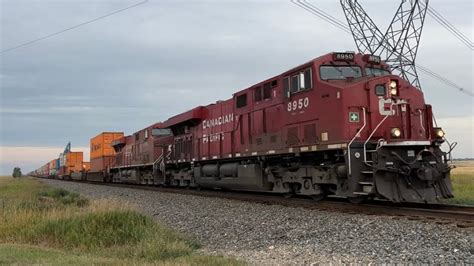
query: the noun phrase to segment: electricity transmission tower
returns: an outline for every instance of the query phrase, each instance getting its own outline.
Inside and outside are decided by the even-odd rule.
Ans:
[[[385,62],[391,66],[393,72],[398,74],[417,88],[421,89],[420,83],[415,65],[415,61],[420,41],[422,31],[428,7],[429,0],[402,0],[385,34],[381,31],[362,7],[357,0],[340,0],[347,21],[357,47],[360,53],[379,55]]]

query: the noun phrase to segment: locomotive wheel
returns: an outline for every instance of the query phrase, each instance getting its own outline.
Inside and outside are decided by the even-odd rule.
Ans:
[[[360,204],[366,200],[366,197],[348,197],[348,199],[347,197],[348,201],[354,204]]]
[[[326,195],[323,193],[321,194],[315,195],[311,195],[311,197],[314,201],[318,202],[324,199]]]
[[[286,198],[291,198],[295,195],[295,191],[297,190],[296,184],[288,183],[283,183],[283,188],[287,189],[289,190],[282,195]]]

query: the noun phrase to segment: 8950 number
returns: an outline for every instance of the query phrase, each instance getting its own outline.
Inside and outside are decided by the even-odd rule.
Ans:
[[[309,98],[307,97],[303,98],[298,100],[290,101],[287,106],[287,111],[291,112],[292,111],[300,110],[309,106]]]

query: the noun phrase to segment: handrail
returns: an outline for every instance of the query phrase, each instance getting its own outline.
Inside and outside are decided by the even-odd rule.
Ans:
[[[162,160],[163,156],[163,152],[153,163],[153,169],[155,170],[158,168],[156,167],[155,167],[157,163],[158,163]]]
[[[422,109],[418,109],[418,113],[420,114],[420,125],[423,130],[423,134],[426,138],[426,130],[424,126],[423,125],[423,114],[421,110]]]
[[[349,143],[348,146],[348,171],[350,177],[351,175],[351,155],[350,148],[351,150],[351,145],[360,134],[364,128],[365,128],[367,123],[366,120],[366,111],[365,107],[361,107],[363,112],[363,121],[364,121],[363,125],[356,133],[352,139]]]
[[[372,132],[364,143],[363,147],[364,159],[364,163],[367,164],[366,148],[366,144],[367,144],[378,129],[389,116],[393,115],[393,106],[395,105],[393,102],[390,106],[390,111],[379,123]]]

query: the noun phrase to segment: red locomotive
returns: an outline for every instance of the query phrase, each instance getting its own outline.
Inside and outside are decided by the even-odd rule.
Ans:
[[[321,199],[327,195],[343,196],[355,201],[376,197],[396,202],[435,202],[452,196],[449,167],[446,154],[439,149],[445,135],[441,128],[434,128],[431,106],[425,104],[422,92],[399,77],[390,74],[388,66],[381,62],[379,57],[352,53],[329,53],[236,93],[230,99],[205,106],[200,106],[145,129],[114,143],[118,163],[109,172],[114,181],[172,185],[177,186],[205,187],[274,192],[289,195],[296,194]]]
[[[200,106],[139,131],[132,135],[115,140],[111,144],[115,151],[115,164],[104,169],[104,181],[192,187],[203,187],[272,192],[287,195],[306,195],[318,200],[330,195],[345,197],[354,202],[376,197],[395,202],[435,202],[452,196],[448,155],[439,148],[444,140],[444,130],[433,126],[432,106],[425,104],[422,92],[399,77],[390,73],[388,65],[381,62],[379,57],[352,53],[329,53],[236,93],[230,99],[205,106]]]

